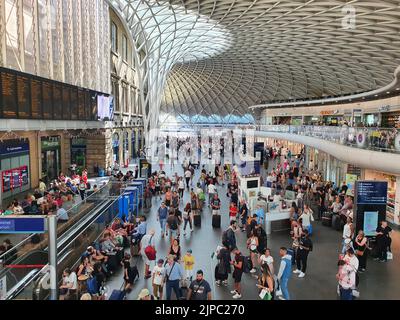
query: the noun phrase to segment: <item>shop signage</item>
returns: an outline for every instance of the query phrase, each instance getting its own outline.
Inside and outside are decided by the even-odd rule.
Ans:
[[[390,109],[390,105],[386,105],[386,106],[379,107],[379,112],[388,112]]]
[[[12,233],[45,233],[45,218],[41,217],[20,217],[16,218],[0,217],[0,234],[5,233],[7,234]]]
[[[335,113],[334,110],[324,110],[319,113],[322,115],[331,115]]]
[[[28,141],[20,142],[15,140],[11,140],[3,143],[0,143],[0,154],[1,156],[18,154],[22,153],[26,153],[29,152],[29,143]]]
[[[347,167],[347,173],[350,174],[355,175],[359,177],[361,176],[361,168],[350,164],[348,164]]]
[[[60,146],[60,138],[59,136],[56,136],[52,137],[43,137],[41,141],[41,148],[44,149],[49,149],[56,148]]]
[[[71,141],[71,145],[74,147],[78,147],[76,146],[82,147],[86,147],[86,139],[84,138],[72,138]]]
[[[348,188],[346,195],[354,196],[354,190],[355,182],[357,181],[358,177],[358,176],[354,174],[348,174],[350,173],[346,174],[346,184]]]

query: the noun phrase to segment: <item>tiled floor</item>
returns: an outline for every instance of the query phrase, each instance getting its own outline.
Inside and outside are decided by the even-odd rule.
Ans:
[[[316,300],[321,299],[337,299],[336,289],[337,283],[335,276],[337,269],[337,261],[340,248],[341,234],[333,229],[322,226],[319,222],[315,222],[313,235],[314,249],[310,254],[308,261],[308,270],[305,278],[299,279],[294,275],[289,282],[289,288],[292,299]],[[212,289],[213,299],[232,299],[231,293],[233,282],[230,276],[229,281],[229,287],[216,287],[214,283],[214,269],[216,261],[211,259],[211,254],[216,247],[220,243],[222,231],[228,227],[229,220],[227,211],[228,203],[225,187],[219,187],[219,192],[222,203],[222,229],[213,229],[211,225],[211,214],[208,208],[203,209],[201,228],[195,228],[193,233],[185,236],[181,235],[182,252],[186,252],[187,248],[192,248],[196,261],[195,270],[202,269],[206,278],[210,283]],[[360,299],[400,299],[400,264],[398,258],[400,254],[400,235],[397,231],[392,234],[393,242],[392,249],[395,259],[384,264],[369,259],[366,272],[360,276]],[[156,230],[156,240],[157,258],[165,258],[169,245],[168,240],[160,238],[160,229],[156,219],[156,211],[161,201],[153,197],[153,206],[151,212],[147,215],[149,227]],[[268,246],[272,249],[272,254],[275,259],[275,270],[279,269],[279,247],[284,246],[290,246],[291,240],[287,231],[272,233],[268,240]],[[143,280],[143,265],[140,258],[133,258],[133,262],[137,263],[140,271],[140,279],[135,283],[133,291],[127,295],[127,299],[136,299],[141,289],[146,288],[151,289],[151,279]],[[243,293],[243,299],[259,299],[255,280],[250,274],[245,274],[242,279]],[[112,289],[119,289],[123,282],[121,269],[107,284],[110,293]],[[248,254],[245,245],[246,238],[244,233],[239,233],[237,237],[238,246],[244,253]],[[188,202],[189,194],[185,191],[184,203]],[[177,169],[179,174],[183,173],[181,168],[175,167],[174,173]]]

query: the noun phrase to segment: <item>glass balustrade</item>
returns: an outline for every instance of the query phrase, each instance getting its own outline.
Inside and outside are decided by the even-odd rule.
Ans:
[[[303,125],[299,126],[291,125],[260,125],[256,127],[258,131],[274,132],[294,134],[308,136],[334,142],[353,147],[377,151],[396,153],[400,153],[400,130],[395,128],[366,128],[344,127],[316,126],[309,126]]]

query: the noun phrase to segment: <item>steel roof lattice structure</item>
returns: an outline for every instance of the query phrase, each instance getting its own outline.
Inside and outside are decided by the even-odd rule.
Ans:
[[[155,125],[161,112],[190,123],[199,116],[213,118],[217,121],[229,121],[230,117],[240,117],[249,113],[249,107],[261,103],[347,95],[374,90],[385,86],[393,80],[395,70],[400,64],[400,0],[342,1],[314,0],[293,1],[285,0],[183,0],[157,1],[135,0],[109,0],[110,4],[117,10],[130,29],[137,53],[137,58],[141,65],[140,69],[143,88],[141,99],[146,107],[146,123]]]

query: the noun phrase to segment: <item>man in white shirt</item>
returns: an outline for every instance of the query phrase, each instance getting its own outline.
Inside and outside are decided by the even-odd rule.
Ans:
[[[212,183],[211,182],[208,186],[209,202],[209,207],[210,205],[210,204],[213,198],[214,198],[214,194],[217,193],[217,190],[214,184]]]
[[[187,169],[184,174],[185,176],[186,182],[186,186],[189,191],[189,183],[191,179],[192,174],[190,170],[188,169]]]
[[[162,300],[164,283],[166,272],[165,267],[163,267],[164,261],[162,258],[157,261],[157,265],[155,265],[152,271],[152,279],[153,293],[155,297],[159,300]]]

